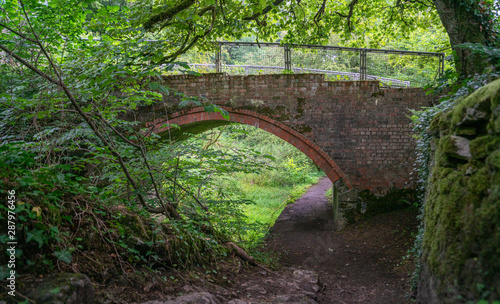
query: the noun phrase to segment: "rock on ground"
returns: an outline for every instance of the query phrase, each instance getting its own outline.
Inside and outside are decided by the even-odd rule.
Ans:
[[[298,269],[287,269],[278,275],[265,274],[260,277],[253,278],[233,288],[239,291],[235,299],[227,299],[227,295],[217,294],[216,295],[206,292],[192,292],[179,296],[160,301],[149,301],[141,304],[220,304],[218,303],[239,304],[268,303],[285,304],[316,304],[315,298],[320,286],[318,274],[313,271]]]
[[[149,301],[141,304],[216,304],[222,302],[217,301],[215,296],[207,292],[195,292],[176,297],[168,300],[162,301]]]
[[[93,286],[89,278],[85,274],[65,273],[59,273],[47,277],[36,287],[26,294],[31,299],[36,303],[65,304],[93,304],[95,295]]]

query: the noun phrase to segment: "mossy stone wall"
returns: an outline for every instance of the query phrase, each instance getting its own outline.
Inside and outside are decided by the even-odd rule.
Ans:
[[[481,88],[466,98],[458,101],[453,108],[438,115],[431,124],[433,154],[431,167],[432,169],[427,188],[424,221],[424,233],[422,241],[422,264],[418,295],[418,303],[476,303],[483,299],[492,302],[500,299],[500,103],[500,79]]]

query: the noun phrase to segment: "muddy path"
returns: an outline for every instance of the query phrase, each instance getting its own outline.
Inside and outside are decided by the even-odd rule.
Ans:
[[[412,269],[412,261],[403,261],[402,257],[406,255],[413,242],[413,237],[417,228],[416,212],[411,210],[405,210],[386,213],[358,223],[350,225],[337,232],[332,221],[333,215],[324,193],[333,185],[327,178],[323,178],[304,195],[293,204],[287,206],[276,222],[265,245],[266,249],[283,253],[282,268],[312,270],[318,273],[321,289],[315,298],[317,303],[409,303],[409,273]]]

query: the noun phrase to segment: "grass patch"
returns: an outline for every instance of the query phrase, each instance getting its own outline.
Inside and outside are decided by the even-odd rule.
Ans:
[[[305,193],[311,185],[315,184],[324,174],[323,172],[304,172],[303,178],[298,182],[283,184],[277,183],[269,176],[273,174],[265,171],[261,174],[247,173],[240,173],[230,178],[226,179],[226,187],[231,186],[233,190],[243,199],[252,202],[248,204],[241,204],[239,207],[244,216],[245,225],[240,228],[239,241],[245,243],[245,247],[249,249],[255,248],[261,245],[264,239],[285,207],[289,204],[293,203]]]

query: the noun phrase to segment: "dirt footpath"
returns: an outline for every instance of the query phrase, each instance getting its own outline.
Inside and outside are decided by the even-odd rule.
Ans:
[[[409,303],[409,273],[412,269],[412,261],[402,260],[413,243],[413,237],[417,229],[416,211],[405,210],[386,213],[346,227],[340,231],[336,231],[331,210],[324,194],[332,185],[328,178],[323,178],[295,203],[287,206],[272,229],[265,248],[269,250],[284,252],[282,266],[298,269],[313,270],[318,273],[322,288],[316,300],[319,303]]]

